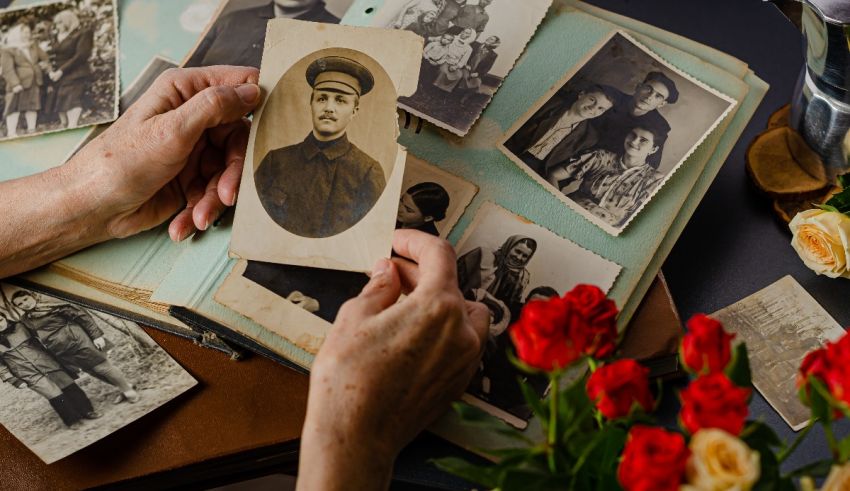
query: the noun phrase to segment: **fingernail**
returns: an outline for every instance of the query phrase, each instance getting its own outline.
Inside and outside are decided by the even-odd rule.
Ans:
[[[382,258],[382,259],[378,260],[374,267],[372,271],[371,278],[374,279],[383,275],[388,274],[390,266],[390,261]]]
[[[235,90],[237,94],[244,104],[252,104],[256,102],[260,94],[260,90],[258,86],[254,84],[243,84],[236,87]]]
[[[208,229],[209,225],[209,220],[205,220],[203,223],[202,227],[200,227],[201,232],[202,231],[206,231]]]

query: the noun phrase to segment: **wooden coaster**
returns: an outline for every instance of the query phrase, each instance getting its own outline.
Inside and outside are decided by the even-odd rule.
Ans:
[[[786,200],[803,200],[822,195],[828,185],[820,158],[811,150],[794,130],[786,126],[770,129],[758,135],[747,150],[746,159],[746,169],[751,179],[757,188],[774,198]]]

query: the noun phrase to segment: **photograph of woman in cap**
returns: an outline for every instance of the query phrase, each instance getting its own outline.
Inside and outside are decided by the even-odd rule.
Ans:
[[[315,60],[306,69],[305,80],[313,88],[309,103],[313,130],[299,143],[271,150],[265,155],[255,173],[257,191],[263,207],[272,219],[285,230],[302,237],[317,238],[333,236],[350,228],[362,219],[376,203],[386,184],[386,177],[379,162],[359,148],[347,138],[348,127],[358,115],[361,97],[366,97],[375,85],[373,75],[365,66],[355,60],[340,56],[327,56]]]

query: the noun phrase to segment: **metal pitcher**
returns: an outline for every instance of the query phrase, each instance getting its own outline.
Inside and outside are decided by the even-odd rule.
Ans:
[[[850,172],[850,133],[850,42],[850,0],[774,0],[780,9],[802,29],[806,61],[797,83],[792,101],[790,124],[821,157],[824,163],[826,176],[834,182],[837,176]]]

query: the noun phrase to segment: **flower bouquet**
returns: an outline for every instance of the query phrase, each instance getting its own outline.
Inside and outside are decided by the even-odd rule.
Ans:
[[[652,417],[663,388],[650,386],[647,369],[632,359],[617,359],[616,306],[596,286],[580,285],[562,297],[529,302],[509,331],[516,352],[507,354],[520,372],[547,375],[552,385],[543,400],[518,377],[525,400],[541,423],[543,435],[535,439],[476,408],[458,403],[455,408],[466,423],[510,437],[516,446],[498,449],[478,449],[495,461],[490,465],[474,465],[456,457],[435,460],[437,467],[493,490],[614,490],[637,491],[794,490],[796,481],[805,489],[814,489],[814,478],[829,476],[822,490],[845,489],[850,483],[850,438],[838,441],[830,430],[832,421],[850,413],[850,368],[840,360],[850,360],[850,336],[807,355],[801,367],[798,383],[800,398],[812,408],[812,420],[792,444],[785,444],[765,423],[746,420],[752,391],[747,349],[743,342],[733,346],[733,338],[718,321],[701,314],[690,318],[680,349],[680,359],[693,378],[678,395],[681,405],[676,422],[664,428]],[[833,457],[784,474],[779,469],[818,421],[824,426]],[[587,367],[576,376],[576,368]]]

